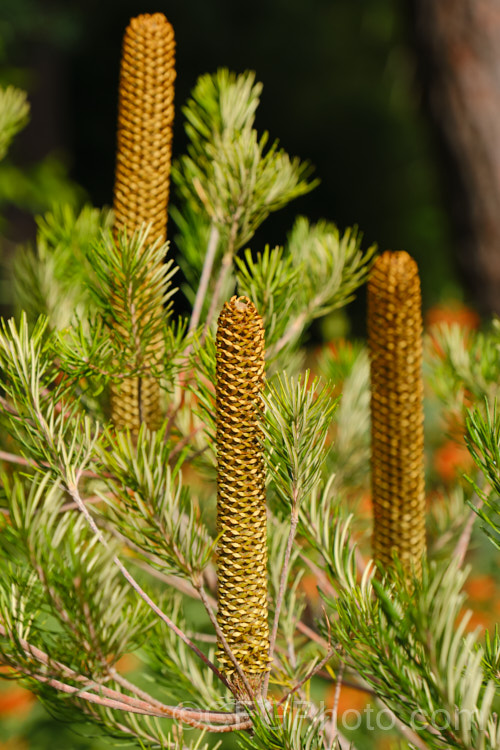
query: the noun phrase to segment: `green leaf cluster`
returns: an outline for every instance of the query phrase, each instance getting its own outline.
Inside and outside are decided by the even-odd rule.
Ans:
[[[434,517],[437,556],[447,560],[424,566],[423,580],[404,581],[396,560],[394,575],[377,579],[364,559],[367,528],[350,512],[352,496],[365,489],[369,460],[369,362],[362,345],[346,345],[324,355],[317,367],[324,379],[298,373],[303,337],[309,323],[347,304],[369,273],[376,248],[362,251],[359,231],[298,217],[284,246],[256,252],[245,246],[268,215],[313,188],[308,169],[254,129],[261,88],[251,73],[236,76],[225,70],[200,78],[184,111],[189,149],[173,168],[179,202],[173,210],[193,312],[190,320],[173,321],[175,268],[168,245],[149,241],[149,227],[114,237],[110,211],[56,207],[39,221],[36,248],[20,251],[14,268],[21,315],[0,327],[0,437],[4,470],[0,484],[0,659],[61,717],[84,716],[113,737],[142,747],[205,748],[204,732],[237,732],[242,747],[308,750],[347,746],[335,724],[315,701],[317,685],[344,676],[370,693],[415,733],[408,741],[434,748],[500,748],[498,713],[499,634],[487,635],[484,645],[467,629],[468,615],[463,613],[465,572],[449,558],[450,545],[462,543],[469,524],[463,503],[473,501],[472,493],[451,488],[447,509]],[[269,489],[269,610],[276,639],[271,683],[274,697],[244,705],[216,664],[217,529],[212,514],[216,496],[215,342],[213,324],[224,299],[236,289],[254,302],[264,320],[268,366],[261,434]],[[444,399],[477,401],[466,422],[470,449],[485,482],[472,485],[484,506],[476,508],[493,538],[499,531],[500,418],[491,404],[498,390],[498,323],[490,331],[465,338],[453,328],[439,335],[440,358],[433,361],[434,384]],[[154,377],[163,389],[164,422],[156,433],[143,427],[137,436],[110,427],[105,393],[124,378]],[[21,96],[12,108],[5,144],[25,117]],[[122,671],[120,659],[133,654],[142,671],[139,679]],[[322,596],[318,602],[305,588],[311,575]],[[201,731],[188,742],[181,723]],[[173,725],[172,711],[183,714]]]
[[[193,502],[188,487],[183,486],[179,466],[183,460],[183,455],[177,455],[175,462],[172,442],[165,440],[165,429],[152,434],[143,427],[136,442],[128,435],[121,433],[115,436],[109,436],[101,451],[102,472],[106,476],[107,494],[101,493],[111,508],[114,527],[126,539],[133,543],[136,550],[155,560],[153,564],[165,573],[171,572],[195,582],[200,578],[212,555],[214,543],[201,519],[199,510]]]
[[[325,445],[330,424],[337,403],[331,396],[330,388],[316,379],[309,383],[309,372],[302,377],[290,380],[286,375],[277,377],[269,383],[263,396],[266,407],[263,429],[266,439],[266,458],[273,483],[273,487],[282,503],[297,511],[302,501],[305,500],[321,479],[321,473],[325,458]]]
[[[470,615],[461,613],[465,595],[460,592],[467,574],[453,564],[426,569],[422,584],[414,581],[410,589],[401,582],[380,582],[368,571],[360,584],[352,583],[341,592],[337,600],[330,603],[335,614],[331,619],[331,628],[350,661],[354,663],[377,696],[423,739],[429,748],[497,748],[500,741],[500,730],[494,709],[495,685],[489,680],[482,667],[483,651],[477,643],[477,634],[464,632]]]
[[[187,155],[181,158],[173,173],[173,178],[189,204],[205,214],[230,241],[235,252],[249,241],[257,228],[271,212],[278,210],[291,200],[311,190],[315,183],[308,183],[309,166],[289,157],[275,142],[267,149],[268,133],[259,137],[253,126],[262,86],[255,83],[254,73],[248,73],[237,76],[222,68],[213,76],[202,76],[193,90],[192,97],[183,110],[186,120],[186,133],[190,142]]]
[[[305,329],[316,318],[321,317],[351,301],[355,290],[366,280],[376,249],[374,245],[366,251],[361,250],[361,238],[356,229],[347,229],[342,235],[334,224],[322,221],[312,226],[305,217],[299,217],[296,221],[285,248],[266,249],[254,259],[249,251],[245,251],[244,259],[237,259],[237,280],[239,292],[255,300],[265,324],[268,361],[272,361],[282,352],[279,363],[281,367],[297,345]]]
[[[60,330],[75,322],[77,318],[84,319],[88,315],[91,303],[87,282],[91,274],[92,262],[89,256],[91,246],[98,241],[101,232],[111,227],[112,215],[107,209],[100,210],[86,204],[79,213],[69,204],[56,205],[42,217],[38,217],[37,224],[38,228],[35,248],[21,247],[14,257],[14,283],[18,307],[25,311],[30,322],[35,322],[40,315],[46,316],[52,329]]]
[[[12,86],[0,89],[0,159],[3,159],[6,154],[12,140],[15,136],[27,123],[29,114],[29,106],[25,92]]]

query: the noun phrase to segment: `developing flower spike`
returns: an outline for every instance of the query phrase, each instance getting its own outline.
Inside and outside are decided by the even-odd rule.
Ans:
[[[407,573],[421,574],[421,561],[426,548],[425,527],[422,348],[422,325],[420,284],[416,262],[405,252],[385,252],[374,264],[368,284],[368,340],[371,362],[372,470],[372,489],[374,513],[373,552],[375,558],[385,570],[393,564],[393,553],[397,555]]]
[[[265,471],[261,440],[260,416],[263,409],[260,394],[263,385],[264,363],[264,336],[263,321],[252,302],[245,297],[233,297],[223,308],[219,317],[216,341],[216,402],[218,489],[217,499],[218,557],[218,621],[227,642],[258,699],[263,678],[269,667],[269,641],[267,591],[267,533],[265,491]],[[218,657],[224,672],[242,699],[248,698],[233,663],[219,642]]]
[[[129,236],[145,222],[151,225],[149,240],[165,242],[171,159],[172,127],[174,113],[175,47],[173,28],[162,13],[141,15],[131,20],[124,34],[120,76],[116,167],[113,205],[115,216],[115,240],[124,229]],[[157,381],[148,377],[127,379],[119,386],[112,386],[111,407],[113,423],[119,428],[128,428],[137,433],[143,421],[152,429],[158,428],[160,420],[160,391]],[[152,347],[152,355],[158,358],[161,342],[156,340]]]

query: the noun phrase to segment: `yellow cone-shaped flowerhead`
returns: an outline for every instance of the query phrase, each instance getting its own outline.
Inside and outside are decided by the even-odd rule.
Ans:
[[[422,344],[422,327],[420,283],[416,262],[405,252],[385,252],[374,264],[368,284],[368,340],[371,362],[372,474],[372,490],[374,514],[373,555],[385,570],[393,564],[393,553],[397,554],[405,569],[420,574],[422,556],[426,550],[425,527]]]
[[[264,371],[264,335],[263,322],[253,303],[244,297],[233,297],[223,308],[219,317],[216,341],[216,405],[218,486],[217,503],[217,524],[220,537],[218,547],[218,620],[224,636],[256,694],[269,665],[269,640],[267,594],[267,528],[265,494],[265,471],[262,447],[260,421],[262,409],[261,393]],[[238,690],[239,682],[232,662],[219,643],[218,658],[227,677]]]
[[[141,15],[131,20],[125,32],[123,43],[120,76],[116,168],[113,206],[115,215],[115,239],[124,229],[130,235],[145,222],[152,225],[148,240],[165,242],[171,159],[175,65],[175,45],[173,28],[162,13]],[[111,397],[112,419],[116,427],[129,429],[136,434],[144,421],[151,429],[157,428],[161,419],[159,386],[155,380],[146,376],[142,378],[131,378],[112,388]],[[152,343],[153,353],[158,357],[162,342],[158,341]],[[163,311],[159,309],[157,313],[160,317]]]
[[[175,45],[173,28],[162,13],[144,14],[132,19],[124,34],[120,75],[116,166],[114,196],[115,230],[135,231],[143,222],[152,223],[151,241],[158,239],[165,242],[166,232],[174,110]]]

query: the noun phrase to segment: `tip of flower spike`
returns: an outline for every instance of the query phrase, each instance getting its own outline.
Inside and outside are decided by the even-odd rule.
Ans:
[[[382,272],[401,275],[418,274],[418,268],[414,259],[405,251],[385,251],[375,261],[373,268]]]
[[[163,28],[170,25],[170,24],[164,14],[160,13],[156,13],[152,14],[142,14],[131,19],[129,25],[134,28],[145,27],[150,29]]]
[[[230,302],[237,310],[242,311],[246,310],[249,306],[251,304],[247,297],[243,296],[238,298],[236,296],[232,297]]]
[[[253,302],[247,296],[239,296],[234,295],[230,300],[224,304],[219,317],[219,324],[223,319],[228,317],[243,320],[260,319],[259,314]]]
[[[386,251],[376,259],[371,271],[368,284],[369,294],[392,298],[396,304],[397,300],[405,305],[408,300],[408,296],[413,297],[417,289],[420,290],[420,283],[417,263],[406,251]]]

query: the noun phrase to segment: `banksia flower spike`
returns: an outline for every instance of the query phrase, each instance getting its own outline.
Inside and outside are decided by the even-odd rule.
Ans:
[[[218,552],[218,621],[225,638],[255,694],[258,698],[262,681],[269,668],[269,640],[267,594],[267,532],[265,490],[265,471],[261,439],[260,416],[263,409],[260,394],[263,384],[264,362],[264,336],[263,321],[252,302],[245,297],[233,297],[223,308],[219,317],[216,341],[216,404],[218,484],[217,502]],[[218,657],[226,677],[243,700],[246,695],[233,663],[219,642]]]
[[[171,159],[172,127],[174,113],[175,47],[173,28],[162,13],[144,14],[132,19],[124,34],[120,75],[116,167],[114,191],[115,240],[124,229],[129,236],[145,222],[151,225],[148,241],[166,241],[167,210]],[[111,401],[112,418],[116,427],[129,428],[136,434],[143,420],[153,430],[160,422],[159,389],[157,382],[150,377],[126,379],[119,387],[112,388]],[[151,355],[157,359],[161,356],[161,341],[153,342]]]
[[[421,560],[426,548],[425,531],[422,348],[421,294],[417,264],[406,252],[385,252],[374,264],[368,284],[368,340],[371,362],[372,472],[372,489],[374,513],[373,552],[375,559],[385,569],[393,564],[393,552],[397,555],[407,573],[421,574]]]

